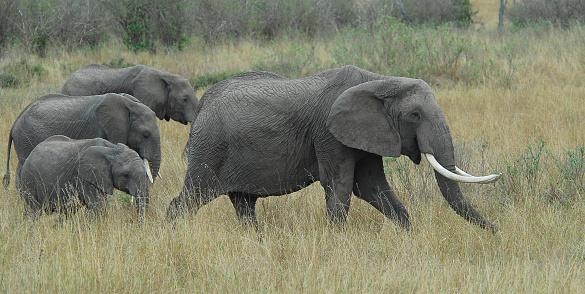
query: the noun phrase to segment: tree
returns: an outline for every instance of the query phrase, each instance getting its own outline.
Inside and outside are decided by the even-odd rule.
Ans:
[[[499,32],[503,32],[504,30],[504,17],[507,0],[500,0],[499,14],[498,23],[498,30]]]

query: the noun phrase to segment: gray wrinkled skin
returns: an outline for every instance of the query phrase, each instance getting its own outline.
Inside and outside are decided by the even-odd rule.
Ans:
[[[382,156],[407,156],[417,165],[421,159],[421,152],[433,154],[443,166],[453,171],[455,167],[453,146],[446,120],[429,86],[422,80],[378,75],[352,66],[346,66],[299,79],[289,79],[267,72],[252,72],[223,81],[209,88],[202,99],[198,117],[192,125],[189,141],[188,167],[183,189],[179,196],[173,199],[167,211],[167,218],[171,221],[188,212],[192,212],[222,194],[228,194],[239,218],[256,224],[255,204],[258,197],[287,194],[299,190],[319,180],[324,189],[328,216],[334,222],[344,222],[349,208],[352,192],[407,230],[410,226],[409,215],[387,182],[383,171]],[[497,227],[483,218],[464,198],[457,183],[436,174],[436,180],[445,199],[458,214],[473,223],[495,232]]]
[[[73,140],[65,136],[56,135],[49,138],[36,146],[25,161],[21,169],[19,190],[22,198],[26,201],[25,215],[35,219],[43,212],[59,212],[67,215],[74,212],[82,205],[87,207],[91,212],[98,214],[102,212],[107,195],[112,195],[114,187],[137,198],[138,221],[142,222],[144,218],[144,211],[148,202],[148,187],[149,181],[142,160],[137,153],[123,144],[115,144],[100,138],[80,140]]]
[[[92,64],[84,67],[73,73],[65,83],[62,89],[63,94],[75,96],[85,96],[110,93],[124,93],[132,95],[155,112],[158,119],[174,120],[184,124],[191,122],[195,119],[198,102],[193,88],[188,80],[178,75],[159,70],[142,65],[119,69],[113,69],[103,65]]]
[[[151,164],[151,169],[153,176],[157,174],[160,167],[161,156],[160,143],[160,134],[154,112],[130,95],[108,94],[82,97],[51,94],[40,98],[26,107],[15,121],[9,134],[6,170],[4,178],[4,186],[7,187],[10,181],[10,175],[9,166],[11,145],[13,141],[15,149],[19,161],[16,173],[18,187],[18,180],[19,170],[27,157],[36,145],[53,135],[62,135],[75,139],[103,138],[113,143],[121,143],[125,144],[138,153],[140,157],[148,160]]]

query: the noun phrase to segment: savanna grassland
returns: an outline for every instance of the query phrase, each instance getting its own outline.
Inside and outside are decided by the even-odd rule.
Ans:
[[[459,165],[473,174],[502,173],[501,181],[487,185],[462,185],[465,196],[481,213],[500,227],[495,236],[461,219],[448,206],[436,187],[431,167],[424,161],[417,167],[405,158],[385,160],[386,176],[411,214],[413,230],[407,234],[363,201],[353,198],[347,225],[343,228],[330,225],[326,217],[323,191],[318,183],[291,195],[258,200],[257,209],[262,235],[239,224],[230,202],[225,195],[199,210],[198,214],[180,221],[174,230],[163,218],[167,205],[181,190],[186,164],[182,151],[190,128],[173,122],[160,122],[163,157],[161,175],[152,188],[147,221],[140,227],[135,221],[135,212],[122,193],[110,198],[108,214],[97,220],[87,219],[83,211],[61,223],[56,216],[45,216],[35,223],[22,219],[23,205],[13,184],[0,195],[0,292],[36,292],[396,292],[579,293],[585,288],[585,27],[578,25],[563,29],[545,25],[512,29],[500,35],[491,28],[478,26],[469,29],[437,28],[410,28],[389,19],[370,29],[349,29],[315,39],[293,34],[268,41],[249,39],[211,44],[194,40],[182,50],[134,53],[115,40],[91,49],[70,50],[51,48],[44,59],[24,52],[17,46],[8,48],[0,60],[0,67],[20,78],[17,85],[0,88],[0,161],[4,170],[9,129],[21,110],[36,97],[58,91],[70,72],[90,62],[118,66],[141,63],[184,75],[200,87],[197,94],[201,97],[207,84],[235,73],[253,69],[271,70],[294,78],[349,63],[378,73],[425,78],[432,86],[449,123],[455,143]],[[17,167],[13,156],[12,171]]]

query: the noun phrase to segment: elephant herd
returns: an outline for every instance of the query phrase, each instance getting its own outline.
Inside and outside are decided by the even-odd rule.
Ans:
[[[100,65],[89,65],[72,74],[63,87],[62,93],[44,96],[27,106],[15,121],[9,134],[7,170],[4,180],[5,188],[10,182],[9,162],[12,141],[19,161],[16,172],[16,185],[26,204],[25,215],[36,217],[43,212],[72,213],[82,204],[92,212],[103,211],[106,197],[116,188],[130,194],[136,201],[139,222],[143,221],[149,197],[149,187],[158,173],[161,161],[160,134],[155,118],[191,124],[187,153],[188,166],[181,192],[168,206],[166,217],[172,223],[179,217],[190,214],[222,194],[229,197],[240,220],[256,226],[255,204],[258,198],[288,194],[319,180],[324,189],[327,216],[333,223],[345,223],[352,194],[365,201],[406,230],[410,230],[409,214],[386,181],[382,161],[383,156],[398,157],[405,154],[417,165],[424,156],[434,169],[437,183],[443,196],[454,211],[467,220],[493,232],[497,231],[496,225],[483,218],[463,197],[458,182],[489,183],[498,179],[499,175],[473,176],[456,167],[452,140],[446,120],[428,84],[418,79],[380,75],[352,66],[336,68],[303,78],[291,79],[272,73],[259,71],[243,73],[210,86],[199,102],[189,81],[180,76],[141,65],[122,69],[113,69]]]

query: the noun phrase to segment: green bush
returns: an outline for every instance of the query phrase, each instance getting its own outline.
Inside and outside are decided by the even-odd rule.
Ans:
[[[11,63],[10,63],[3,67],[0,72],[0,87],[9,88],[20,87],[28,84],[31,80],[43,78],[47,74],[47,70],[43,66],[39,64],[30,64],[27,60],[23,60]]]
[[[310,42],[296,42],[287,47],[281,49],[277,49],[271,52],[269,56],[266,56],[255,62],[253,66],[254,70],[259,70],[272,72],[289,77],[298,77],[308,72],[314,72],[326,68],[327,65],[318,64],[315,60],[314,47],[310,46]]]
[[[358,0],[201,0],[194,1],[182,0],[114,0],[92,1],[64,0],[0,0],[0,44],[13,35],[32,51],[42,56],[50,45],[64,45],[68,48],[83,46],[95,46],[110,36],[119,37],[132,50],[146,50],[155,51],[158,45],[182,49],[191,37],[198,37],[211,42],[242,37],[272,39],[297,32],[310,37],[320,36],[349,27],[371,27],[387,16],[403,17],[395,4],[399,1],[375,0],[364,1]],[[468,0],[411,0],[404,2],[407,21],[416,24],[440,25],[444,23],[471,24],[473,14]]]
[[[14,23],[13,18],[16,11],[16,4],[17,4],[16,0],[0,0],[0,48],[10,41],[14,34],[13,29]]]
[[[21,82],[18,78],[12,75],[3,73],[0,73],[0,88],[15,88],[19,86]]]
[[[341,44],[333,52],[337,65],[352,64],[379,73],[400,76],[415,76],[432,83],[439,82],[444,79],[469,83],[479,82],[482,72],[491,66],[489,60],[481,58],[483,47],[474,40],[456,32],[448,26],[433,27],[425,26],[408,26],[392,17],[385,17],[371,29],[352,29],[339,34],[337,44]]]
[[[187,38],[185,17],[187,13],[185,0],[171,0],[167,1],[147,0],[125,0],[119,1],[113,0],[109,0],[108,4],[111,13],[123,32],[123,39],[125,44],[131,49],[135,51],[146,50],[155,51],[157,42],[165,46],[174,46],[180,49],[185,45]]]
[[[239,71],[235,72],[217,72],[207,73],[194,78],[191,78],[190,81],[194,89],[201,89],[221,81],[231,78],[231,77],[241,73],[243,73]]]
[[[126,13],[121,20],[121,24],[125,34],[124,43],[132,50],[136,51],[148,49],[152,50],[154,47],[153,39],[149,30],[147,16],[147,8],[145,2],[139,0],[137,1],[128,1],[126,5]]]
[[[319,32],[329,31],[337,26],[341,22],[346,22],[346,20],[336,20],[335,16],[342,16],[346,14],[340,10],[350,10],[347,4],[340,5],[344,1],[327,0],[323,1],[311,0],[245,0],[241,1],[223,0],[202,0],[194,3],[191,8],[194,24],[194,34],[202,37],[208,41],[213,41],[246,36],[253,36],[271,39],[290,31],[299,31],[312,36]]]
[[[543,22],[547,22],[566,27],[575,22],[585,23],[585,1],[581,0],[521,0],[517,1],[514,1],[514,4],[509,10],[507,15],[514,25],[525,26],[532,23]]]
[[[135,64],[127,62],[124,58],[120,57],[121,58],[116,58],[111,60],[108,62],[102,64],[111,68],[122,68],[131,67],[135,65]]]
[[[420,24],[427,24],[438,25],[446,23],[453,23],[462,26],[467,26],[473,22],[473,15],[475,14],[472,10],[471,4],[469,0],[412,0],[410,1],[403,1],[404,3],[405,11],[408,17],[413,23]],[[392,15],[399,17],[400,15],[395,8]]]

